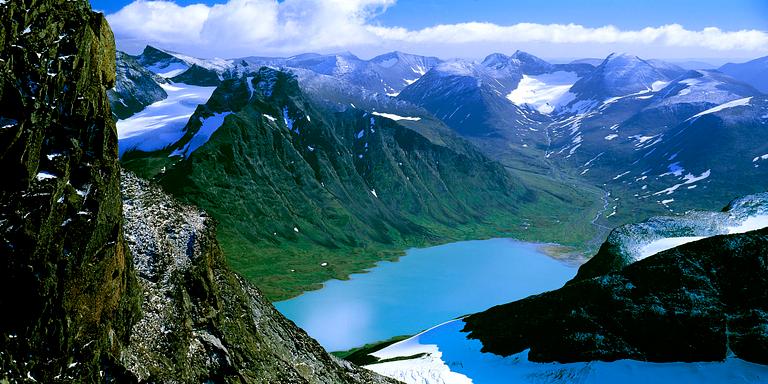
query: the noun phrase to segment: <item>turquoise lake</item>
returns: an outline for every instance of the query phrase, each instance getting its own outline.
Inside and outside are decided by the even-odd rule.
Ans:
[[[293,299],[275,303],[275,307],[330,351],[345,350],[400,335],[411,335],[448,320],[542,292],[558,288],[575,275],[577,269],[554,259],[539,251],[540,245],[507,239],[484,240],[457,242],[433,247],[409,250],[398,262],[381,262],[367,273],[354,274],[346,281],[333,280],[326,282],[322,289],[305,293]]]

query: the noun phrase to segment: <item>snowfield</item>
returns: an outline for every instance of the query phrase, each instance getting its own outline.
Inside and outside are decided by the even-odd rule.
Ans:
[[[645,245],[640,248],[638,253],[637,260],[643,259],[663,251],[691,242],[706,238],[702,236],[688,236],[686,237],[676,237],[659,239]]]
[[[575,99],[575,95],[569,92],[570,88],[580,79],[574,72],[559,71],[551,73],[535,76],[524,75],[517,88],[508,94],[506,98],[516,105],[521,106],[527,105],[544,114],[549,114],[559,107],[567,104]]]
[[[147,67],[147,69],[156,74],[164,78],[171,78],[181,74],[186,71],[189,67],[188,65],[181,63],[171,63],[169,64],[163,64],[151,66]]]
[[[121,156],[128,151],[139,150],[148,152],[163,149],[179,140],[184,134],[183,129],[199,104],[206,104],[216,87],[204,87],[189,85],[181,83],[172,84],[158,84],[165,90],[168,95],[166,99],[153,103],[140,112],[126,119],[116,121],[119,143],[119,155]]]
[[[502,384],[519,383],[544,384],[548,383],[567,384],[615,383],[630,384],[643,384],[648,383],[663,384],[692,383],[709,384],[732,383],[764,383],[768,378],[768,366],[754,364],[733,358],[720,362],[682,363],[652,363],[630,360],[621,360],[613,362],[549,363],[536,363],[528,360],[528,350],[506,357],[480,352],[482,345],[480,341],[467,339],[467,334],[460,332],[464,325],[463,320],[453,320],[430,329],[420,334],[387,347],[372,354],[377,357],[387,359],[425,354],[415,358],[369,365],[365,368],[410,384]]]

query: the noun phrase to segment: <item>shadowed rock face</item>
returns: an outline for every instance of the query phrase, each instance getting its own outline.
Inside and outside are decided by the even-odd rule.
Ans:
[[[143,67],[131,56],[121,52],[117,52],[117,78],[115,84],[115,88],[108,90],[108,96],[110,101],[112,112],[116,119],[125,119],[142,110],[147,106],[153,103],[164,99],[168,96],[164,89],[157,84],[162,83],[166,83],[166,80],[154,74]]]
[[[109,362],[124,342],[136,308],[132,291],[135,281],[130,258],[124,247],[117,153],[117,137],[106,94],[115,83],[115,49],[112,33],[103,15],[91,12],[88,1],[18,1],[0,3],[0,167],[3,177],[0,187],[0,305],[6,315],[0,317],[0,366],[4,375],[49,381],[56,376],[63,380],[95,381],[111,372]]]
[[[572,282],[561,289],[496,307],[466,319],[466,330],[471,332],[470,337],[481,340],[485,351],[508,356],[529,348],[531,360],[569,362],[577,361],[631,359],[659,362],[680,361],[709,361],[722,360],[731,353],[744,360],[764,364],[768,363],[768,240],[768,229],[741,234],[715,236],[665,251],[632,264],[616,272]]]
[[[92,13],[88,1],[18,1],[0,2],[0,168],[4,174],[0,187],[0,348],[0,382],[194,382],[281,383],[377,383],[394,382],[331,357],[317,343],[279,313],[255,288],[227,269],[215,238],[214,226],[203,212],[180,205],[136,177],[125,176],[121,198],[121,176],[118,164],[117,137],[106,93],[115,83],[115,52],[113,36],[102,14]]]

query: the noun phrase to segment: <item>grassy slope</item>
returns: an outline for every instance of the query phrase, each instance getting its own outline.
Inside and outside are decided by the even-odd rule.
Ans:
[[[348,275],[374,266],[377,261],[397,258],[405,249],[460,240],[503,236],[542,242],[555,242],[580,247],[596,233],[588,221],[598,211],[598,193],[574,182],[518,171],[509,173],[460,140],[451,143],[451,147],[437,145],[387,119],[377,118],[375,129],[366,132],[365,141],[371,144],[367,151],[355,137],[358,131],[367,129],[369,118],[359,111],[337,114],[320,112],[302,97],[298,89],[278,78],[274,94],[245,104],[249,89],[243,81],[232,80],[223,84],[206,107],[201,107],[192,121],[217,111],[236,110],[206,143],[187,160],[168,157],[168,151],[125,155],[123,165],[145,178],[158,177],[167,190],[184,200],[202,207],[220,222],[218,238],[232,266],[254,282],[273,300],[285,299],[316,288],[329,279],[345,279]],[[279,117],[275,124],[262,117],[263,112],[278,118],[286,105],[301,135],[289,130]],[[378,198],[370,193],[375,187]]]

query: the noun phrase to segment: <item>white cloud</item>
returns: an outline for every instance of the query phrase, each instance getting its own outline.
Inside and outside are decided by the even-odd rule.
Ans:
[[[495,24],[473,22],[438,26],[412,31],[401,28],[370,27],[366,28],[384,40],[395,40],[407,42],[434,43],[449,41],[455,43],[493,42],[506,43],[539,42],[561,44],[575,44],[584,43],[601,44],[620,43],[641,44],[645,45],[654,44],[683,47],[697,47],[718,50],[742,49],[747,50],[765,50],[768,46],[768,34],[754,30],[727,32],[714,27],[706,28],[701,31],[690,31],[677,24],[646,28],[634,31],[623,31],[613,26],[606,26],[598,28],[589,28],[579,25],[521,23],[509,26],[500,26]]]
[[[166,48],[199,54],[203,53],[230,56],[264,53],[271,54],[328,50],[370,44],[379,38],[367,28],[366,22],[395,2],[395,0],[287,0],[280,2],[273,0],[231,0],[211,7],[200,4],[181,7],[169,1],[136,1],[107,17],[119,42],[137,45],[148,43],[162,44]]]
[[[207,6],[200,4],[181,7],[172,2],[162,1],[135,1],[114,14],[108,16],[109,22],[115,32],[118,39],[125,38],[175,44],[186,39],[197,41],[204,23],[208,19],[210,10]]]
[[[323,52],[351,49],[373,53],[389,49],[410,49],[416,52],[457,56],[456,52],[492,51],[516,47],[542,47],[561,52],[579,52],[582,56],[603,50],[627,49],[637,53],[667,51],[702,57],[720,54],[724,57],[736,51],[745,56],[768,52],[768,33],[756,30],[724,31],[714,27],[693,31],[676,24],[632,30],[622,30],[614,26],[591,28],[575,24],[547,24],[525,23],[503,26],[490,23],[474,22],[435,26],[417,30],[373,25],[372,21],[378,13],[395,4],[395,0],[233,0],[210,7],[200,4],[182,7],[168,1],[147,1],[137,0],[108,18],[123,49],[135,50],[147,43],[202,56],[282,55],[314,51]]]

